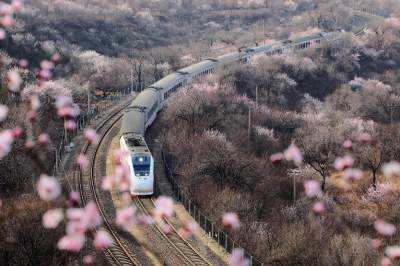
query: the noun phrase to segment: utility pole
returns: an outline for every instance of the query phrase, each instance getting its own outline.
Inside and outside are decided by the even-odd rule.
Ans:
[[[258,86],[256,86],[256,108],[258,108]]]
[[[249,106],[248,117],[248,148],[250,148],[250,144],[251,128],[251,109]]]
[[[131,76],[131,91],[133,91],[133,85],[134,81],[133,78],[134,80],[133,75],[134,77],[133,70],[133,65],[131,68],[131,74],[130,72]]]

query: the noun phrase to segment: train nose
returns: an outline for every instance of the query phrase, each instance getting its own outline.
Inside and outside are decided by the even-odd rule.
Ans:
[[[142,177],[138,178],[137,176],[132,184],[131,190],[131,194],[140,195],[148,195],[153,193],[153,183],[152,178],[148,177]]]

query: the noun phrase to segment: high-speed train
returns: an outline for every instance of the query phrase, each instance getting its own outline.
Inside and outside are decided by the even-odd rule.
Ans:
[[[179,70],[163,78],[145,89],[136,97],[125,111],[122,122],[120,142],[120,147],[127,152],[126,161],[130,168],[131,194],[136,195],[149,195],[153,194],[154,180],[154,160],[144,138],[146,130],[153,122],[168,98],[178,89],[189,85],[195,80],[207,75],[214,73],[219,66],[226,65],[235,62],[248,62],[255,54],[263,54],[270,56],[306,49],[310,47],[318,48],[325,42],[333,38],[334,33],[320,33],[301,38],[276,42],[271,45],[258,46],[250,48],[246,48],[214,58],[209,58],[197,63]]]

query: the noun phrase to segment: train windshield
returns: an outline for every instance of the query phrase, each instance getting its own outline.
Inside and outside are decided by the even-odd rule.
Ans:
[[[134,156],[136,157],[132,157],[132,161],[134,170],[136,176],[148,176],[150,173],[150,156]]]

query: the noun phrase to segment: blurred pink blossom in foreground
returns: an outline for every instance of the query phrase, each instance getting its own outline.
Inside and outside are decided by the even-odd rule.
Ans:
[[[396,162],[397,161],[393,161],[388,163],[387,163],[383,165],[382,170],[382,171],[384,175],[389,177],[394,176],[399,176],[400,174],[400,163]]]
[[[374,227],[377,232],[382,235],[389,236],[393,235],[396,231],[396,227],[392,224],[388,223],[383,220],[379,219],[374,222]]]
[[[60,209],[52,209],[47,211],[43,216],[43,225],[45,228],[49,228],[53,229],[57,227],[59,223],[63,220],[64,217],[63,210],[59,208]]]
[[[50,201],[54,200],[60,195],[61,191],[61,187],[56,178],[47,176],[48,175],[41,175],[37,184],[37,190],[41,199],[46,201]]]
[[[343,157],[339,157],[335,159],[334,166],[336,170],[341,171],[348,168],[352,167],[354,163],[354,158],[349,155],[347,155]]]
[[[285,151],[284,154],[285,159],[289,161],[293,161],[297,166],[301,165],[303,158],[302,154],[300,150],[295,144],[291,144]]]
[[[103,230],[99,230],[96,234],[95,238],[93,242],[94,246],[98,249],[103,249],[109,246],[113,243],[113,241],[109,233]]]
[[[14,141],[14,135],[12,130],[2,130],[4,131],[0,131],[0,159],[4,158],[11,150],[13,141]]]
[[[4,121],[8,114],[8,110],[9,111],[7,106],[3,105],[0,104],[0,122]]]
[[[400,257],[400,246],[396,245],[394,246],[390,246],[386,247],[385,252],[388,257],[392,259],[399,259]]]
[[[314,180],[307,180],[309,181],[305,181],[303,185],[304,185],[305,193],[307,197],[321,197],[322,195],[322,191],[319,182],[318,182]]]
[[[119,209],[118,209],[116,213],[117,217],[116,218],[116,224],[120,226],[126,230],[128,230],[130,226],[131,226],[135,223],[136,213],[137,209],[133,206],[125,208]]]
[[[243,250],[238,248],[234,248],[230,257],[230,265],[233,266],[249,266],[250,264],[250,263],[248,259],[244,258],[243,254]]]
[[[160,219],[164,217],[171,217],[174,211],[174,203],[172,198],[164,196],[159,196],[155,202],[155,207],[156,207],[153,212],[153,214],[156,219]]]
[[[86,238],[83,234],[73,234],[71,235],[67,235],[61,238],[58,243],[57,245],[60,250],[65,250],[75,252],[79,252],[83,246],[85,242]]]
[[[234,230],[238,229],[240,226],[240,224],[239,219],[237,214],[232,212],[228,212],[230,213],[225,213],[222,218],[223,225],[230,228]]]
[[[88,128],[84,130],[84,135],[87,141],[92,144],[97,144],[98,142],[98,138],[99,138],[95,130],[90,128]]]

